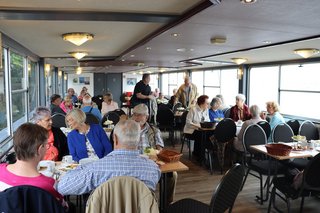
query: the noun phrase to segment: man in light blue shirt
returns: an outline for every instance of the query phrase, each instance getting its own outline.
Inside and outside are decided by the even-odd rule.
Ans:
[[[139,150],[137,149],[140,137],[140,127],[138,123],[132,120],[128,120],[126,121],[121,121],[115,126],[113,137],[115,150],[103,158],[94,162],[78,166],[75,170],[70,171],[65,174],[57,184],[57,191],[64,195],[79,195],[87,193],[93,190],[112,177],[123,176],[130,176],[138,179],[145,183],[150,190],[155,191],[156,187],[161,175],[158,165],[153,161],[139,155]]]

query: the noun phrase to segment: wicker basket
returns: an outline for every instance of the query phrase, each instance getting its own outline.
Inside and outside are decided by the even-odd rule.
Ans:
[[[160,160],[167,162],[175,162],[180,160],[180,157],[183,155],[180,153],[178,153],[174,151],[168,150],[163,149],[163,151],[162,149],[158,155],[157,155]]]
[[[292,147],[287,145],[281,144],[269,144],[265,145],[266,148],[268,153],[272,155],[281,156],[288,156],[290,153],[292,149]]]

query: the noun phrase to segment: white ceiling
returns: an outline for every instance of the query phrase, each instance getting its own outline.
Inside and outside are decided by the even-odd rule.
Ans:
[[[256,4],[244,5],[238,0],[222,0],[220,4],[213,5],[201,11],[195,11],[198,5],[207,5],[211,2],[207,0],[74,0],[16,0],[12,1],[0,0],[0,31],[7,35],[50,63],[66,71],[73,72],[78,62],[67,54],[68,52],[79,51],[86,51],[90,54],[83,59],[82,66],[88,66],[84,70],[96,72],[123,72],[144,70],[156,71],[158,67],[168,67],[176,69],[188,69],[212,66],[212,64],[204,64],[200,66],[192,66],[188,63],[179,62],[202,58],[208,60],[226,62],[226,64],[218,64],[213,66],[229,65],[233,57],[243,57],[248,59],[248,63],[257,63],[287,60],[298,60],[302,58],[292,52],[296,48],[320,48],[319,35],[320,37],[320,5],[319,0],[257,0]],[[70,32],[88,32],[95,35],[94,39],[79,47],[63,40],[60,35]],[[210,39],[215,36],[226,37],[226,44],[215,45],[210,43]],[[194,11],[193,16],[185,20],[181,18],[189,14],[188,10]],[[172,33],[180,33],[178,37],[171,36]],[[157,31],[157,36],[149,36]],[[265,44],[264,41],[270,41],[272,44]],[[139,19],[133,19],[136,13]],[[186,50],[178,52],[178,48]],[[156,18],[151,20],[148,15]],[[183,20],[179,24],[176,20]],[[217,0],[211,0],[216,4]],[[164,19],[158,18],[163,15]],[[147,51],[146,47],[152,48]]]

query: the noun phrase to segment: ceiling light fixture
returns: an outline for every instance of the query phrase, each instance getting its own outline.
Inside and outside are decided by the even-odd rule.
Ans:
[[[226,37],[222,37],[216,36],[218,37],[212,37],[210,40],[211,44],[222,44],[226,43]]]
[[[244,58],[231,58],[232,61],[238,65],[245,63],[248,59]]]
[[[73,32],[71,33],[67,33],[62,35],[62,37],[63,39],[72,43],[78,46],[79,46],[88,41],[88,40],[92,40],[94,37],[94,35],[89,33],[81,32]]]
[[[76,68],[76,74],[79,75],[82,73],[82,68],[80,66]]]
[[[69,52],[69,54],[78,60],[79,60],[88,55],[88,53],[86,52]]]
[[[303,49],[298,49],[294,50],[294,53],[299,55],[304,58],[308,58],[319,53],[320,52],[319,49],[311,48],[305,48]]]
[[[258,0],[240,0],[241,3],[246,4],[252,4],[256,2]]]
[[[180,34],[178,33],[172,33],[171,36],[176,37],[180,36]]]

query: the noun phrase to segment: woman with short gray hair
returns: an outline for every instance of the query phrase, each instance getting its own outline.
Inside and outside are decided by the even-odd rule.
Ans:
[[[217,97],[214,97],[211,102],[210,104],[211,108],[209,110],[209,117],[211,122],[218,122],[224,118],[224,113],[219,109],[221,104],[221,99]]]
[[[32,122],[36,124],[43,127],[47,130],[49,135],[48,140],[48,148],[46,153],[44,157],[44,160],[46,160],[61,161],[63,156],[68,155],[69,153],[66,136],[64,134],[59,128],[52,127],[52,124],[51,113],[49,109],[45,107],[39,106],[41,107],[36,108],[33,114]]]
[[[236,105],[231,108],[230,111],[230,118],[234,120],[235,121],[241,120],[242,121],[248,120],[252,117],[251,116],[248,106],[245,103],[246,98],[245,97],[243,94],[238,94],[236,97]]]

